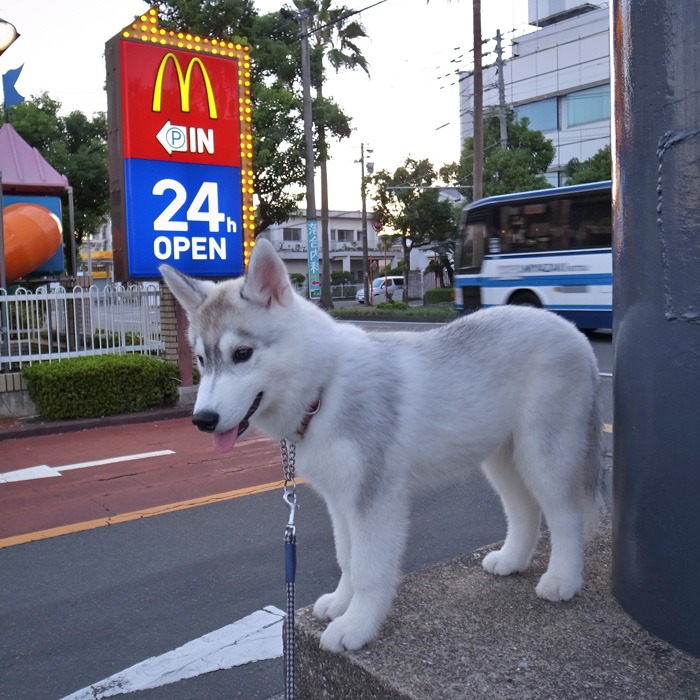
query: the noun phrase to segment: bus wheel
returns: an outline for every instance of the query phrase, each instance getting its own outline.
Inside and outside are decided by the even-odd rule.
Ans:
[[[537,295],[529,291],[520,291],[522,292],[517,292],[509,299],[508,304],[515,305],[521,305],[530,306],[538,308],[542,308],[542,304]]]

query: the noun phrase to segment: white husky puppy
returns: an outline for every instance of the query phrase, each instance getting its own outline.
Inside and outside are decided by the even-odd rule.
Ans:
[[[484,558],[483,567],[492,574],[506,575],[527,569],[535,549],[543,513],[551,534],[551,558],[535,592],[550,601],[568,600],[581,590],[585,533],[596,523],[601,497],[600,421],[597,397],[598,367],[588,340],[569,323],[551,312],[525,307],[502,307],[481,311],[428,332],[368,333],[353,325],[338,322],[293,291],[285,267],[268,241],[259,240],[252,253],[247,276],[218,284],[188,277],[167,266],[160,267],[166,282],[189,316],[190,338],[202,374],[192,422],[213,435],[216,448],[227,452],[250,424],[272,438],[296,442],[296,470],[325,500],[331,517],[341,578],[335,591],[320,597],[313,608],[317,617],[331,620],[320,640],[323,648],[335,651],[358,649],[377,637],[395,595],[408,528],[410,491],[417,485],[443,483],[467,470],[481,467],[501,498],[508,524],[504,545]]]

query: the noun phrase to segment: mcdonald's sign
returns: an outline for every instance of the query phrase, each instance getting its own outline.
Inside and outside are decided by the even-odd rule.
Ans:
[[[250,64],[247,45],[197,37],[188,33],[167,31],[159,27],[156,9],[152,9],[107,42],[109,148],[115,271],[118,279],[158,278],[158,265],[165,261],[189,274],[209,277],[241,275],[254,239],[254,226],[250,83]]]
[[[169,51],[161,60],[157,74],[153,92],[153,99],[152,112],[162,112],[163,83],[165,72],[169,62],[173,63],[177,73],[181,104],[181,111],[189,114],[190,108],[192,72],[194,68],[198,68],[205,87],[209,114],[210,119],[217,119],[217,109],[211,82],[206,68],[201,59],[197,56],[190,58],[184,74],[177,56]]]

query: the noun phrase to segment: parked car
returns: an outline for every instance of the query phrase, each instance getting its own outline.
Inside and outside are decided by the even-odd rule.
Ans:
[[[380,277],[373,280],[372,287],[372,298],[373,304],[381,303],[387,300],[387,291],[393,301],[401,301],[403,297],[403,291],[404,279],[400,276],[390,276],[388,277]],[[356,295],[355,300],[361,304],[365,302],[364,288],[360,288]]]

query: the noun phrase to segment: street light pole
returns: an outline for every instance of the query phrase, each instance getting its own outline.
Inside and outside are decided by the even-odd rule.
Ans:
[[[365,172],[365,146],[363,142],[361,145],[361,156],[360,160],[361,168],[361,191],[362,213],[362,240],[363,262],[363,282],[365,301],[368,305],[372,305],[372,297],[370,293],[369,278],[368,234],[366,202],[367,186]],[[367,147],[367,153],[371,154],[372,150]]]
[[[314,298],[311,287],[312,281],[317,280],[320,273],[318,265],[318,236],[314,178],[315,172],[315,166],[313,136],[313,123],[311,89],[311,77],[309,47],[309,9],[303,8],[299,14],[300,24],[301,58],[303,102],[303,119],[305,140],[306,186],[307,245],[309,257],[309,298]],[[323,250],[324,258],[329,256],[329,251]]]

